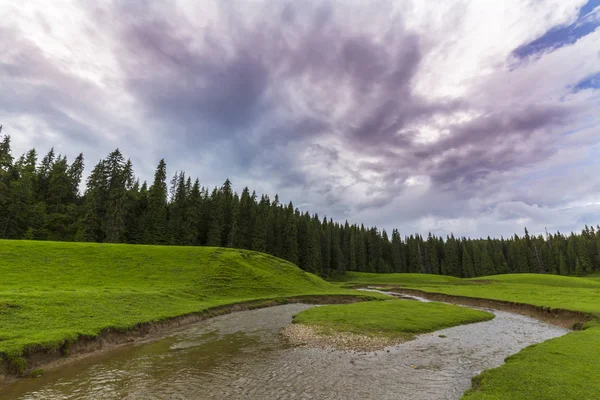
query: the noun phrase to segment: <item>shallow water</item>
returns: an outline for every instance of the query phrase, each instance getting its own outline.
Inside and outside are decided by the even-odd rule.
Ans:
[[[0,392],[0,399],[190,399],[379,399],[458,399],[470,385],[470,378],[483,370],[500,365],[506,357],[529,345],[565,334],[567,330],[546,324],[531,318],[494,310],[497,317],[490,321],[451,328],[421,336],[410,342],[373,353],[358,353],[289,347],[279,335],[279,330],[291,321],[293,315],[312,306],[293,304],[230,314],[199,323],[152,343],[121,348],[47,373],[42,378],[22,380]]]

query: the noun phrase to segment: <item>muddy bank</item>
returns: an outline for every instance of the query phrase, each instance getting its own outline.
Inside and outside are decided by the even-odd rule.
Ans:
[[[160,322],[142,323],[129,330],[123,331],[108,328],[104,330],[97,336],[92,337],[83,335],[73,342],[66,342],[57,349],[49,349],[41,347],[27,349],[23,356],[15,360],[10,360],[6,357],[0,357],[0,387],[21,378],[33,376],[41,370],[53,369],[78,360],[96,355],[116,348],[121,346],[156,340],[184,326],[226,314],[286,304],[302,303],[309,304],[342,304],[369,300],[365,297],[346,295],[311,295],[309,296],[302,296],[245,302],[215,307],[199,312],[174,317]]]
[[[416,296],[431,300],[473,307],[497,310],[528,316],[561,327],[575,330],[580,329],[584,323],[594,319],[593,315],[586,313],[560,309],[552,309],[548,307],[536,306],[528,304],[463,296],[451,295],[421,291],[421,290],[398,288],[400,287],[385,287],[388,292],[403,295]]]
[[[371,336],[356,334],[348,332],[340,332],[330,335],[320,333],[314,328],[310,326],[302,324],[289,324],[281,330],[282,336],[291,344],[297,346],[304,346],[315,347],[323,349],[347,350],[365,352],[369,352],[379,350],[406,342],[407,339],[397,337]]]

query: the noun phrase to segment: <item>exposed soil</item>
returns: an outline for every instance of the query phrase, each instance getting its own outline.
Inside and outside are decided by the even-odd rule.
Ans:
[[[383,349],[386,347],[397,345],[408,340],[398,337],[372,336],[363,335],[346,332],[338,332],[330,335],[321,333],[316,329],[308,325],[302,324],[290,324],[280,330],[283,337],[290,343],[297,346],[304,346],[315,347],[323,349],[330,349],[352,351],[369,352]]]
[[[216,307],[205,310],[201,312],[188,314],[171,318],[165,321],[140,324],[130,330],[122,331],[108,328],[104,330],[97,336],[92,337],[82,335],[75,341],[70,343],[66,342],[58,349],[49,349],[41,347],[27,350],[23,357],[26,362],[26,369],[22,374],[4,357],[0,357],[0,387],[21,378],[30,376],[40,369],[53,369],[78,360],[111,350],[117,347],[155,340],[165,336],[178,328],[194,323],[225,314],[286,304],[298,303],[313,304],[342,304],[368,300],[361,296],[338,295],[311,295],[265,300],[259,300]]]

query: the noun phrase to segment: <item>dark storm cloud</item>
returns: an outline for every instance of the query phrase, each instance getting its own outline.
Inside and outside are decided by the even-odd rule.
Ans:
[[[250,21],[229,3],[220,3],[217,19],[204,27],[194,26],[171,7],[147,8],[117,7],[113,12],[119,16],[119,58],[124,71],[126,86],[144,107],[148,116],[169,127],[170,134],[179,134],[188,143],[206,148],[225,145],[238,168],[260,167],[278,185],[316,188],[289,144],[319,137],[336,137],[349,149],[380,160],[372,163],[363,163],[364,171],[353,170],[356,182],[365,182],[362,172],[374,172],[385,187],[374,189],[360,208],[382,207],[406,187],[401,183],[413,173],[430,175],[435,184],[447,188],[473,185],[495,172],[513,169],[542,159],[552,153],[549,141],[539,140],[535,152],[526,141],[533,134],[562,124],[569,114],[567,107],[541,106],[510,110],[480,110],[468,103],[468,99],[428,100],[414,93],[413,82],[427,50],[417,33],[407,31],[399,19],[394,20],[380,37],[372,37],[336,18],[340,6],[334,3],[298,3],[287,2],[260,9]],[[437,116],[447,116],[460,110],[475,111],[480,115],[467,123],[448,125],[449,135],[434,143],[422,144],[415,141],[419,131],[407,127]],[[335,118],[331,115],[339,103],[348,103],[345,111]],[[333,184],[322,189],[329,193],[341,188]],[[302,108],[299,112],[294,95],[302,98]],[[337,94],[346,87],[347,97]]]
[[[491,112],[480,116],[466,123],[454,126],[451,135],[418,152],[419,156],[425,159],[435,156],[440,156],[441,161],[426,168],[430,173],[434,181],[442,185],[460,182],[467,186],[484,179],[491,173],[510,170],[540,161],[548,157],[555,150],[550,139],[552,129],[565,123],[573,112],[568,106],[533,106],[509,112]],[[531,135],[542,133],[535,141],[529,141]]]
[[[288,2],[279,13],[265,12],[245,28],[245,22],[235,14],[221,17],[237,28],[216,34],[211,26],[198,30],[179,22],[167,11],[140,18],[131,16],[124,20],[131,22],[121,27],[121,42],[125,44],[121,58],[127,74],[127,84],[148,109],[149,113],[167,116],[180,123],[212,123],[231,134],[241,129],[248,130],[260,119],[270,118],[269,112],[290,103],[278,90],[278,86],[290,80],[308,79],[312,84],[349,83],[353,89],[353,96],[371,96],[369,105],[361,106],[373,111],[356,122],[347,134],[362,141],[392,136],[394,129],[403,125],[403,121],[422,113],[422,100],[413,99],[409,86],[421,57],[417,36],[406,33],[399,24],[382,43],[375,43],[372,38],[343,31],[348,28],[331,21],[332,6],[296,9]],[[280,132],[293,138],[295,134],[304,137],[306,132]],[[303,23],[295,22],[297,12],[305,13]],[[294,123],[316,125],[316,121]],[[271,16],[279,14],[280,20],[272,20]],[[302,115],[294,115],[299,120],[307,117]],[[230,8],[222,7],[221,12],[226,12]],[[297,39],[292,43],[290,37]]]

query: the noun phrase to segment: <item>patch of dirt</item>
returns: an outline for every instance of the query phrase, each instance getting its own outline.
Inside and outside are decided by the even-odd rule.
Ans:
[[[395,338],[380,336],[369,336],[345,332],[340,332],[330,335],[321,333],[315,328],[308,325],[295,323],[297,324],[290,324],[283,328],[280,333],[290,343],[297,346],[303,346],[314,347],[324,349],[331,349],[347,351],[351,351],[370,352],[379,350],[406,342],[406,338]]]

